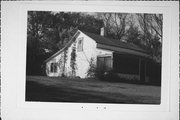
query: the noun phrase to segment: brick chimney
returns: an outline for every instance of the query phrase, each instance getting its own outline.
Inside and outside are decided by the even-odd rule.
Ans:
[[[102,27],[100,31],[100,35],[102,36],[106,36],[106,32],[104,27]]]

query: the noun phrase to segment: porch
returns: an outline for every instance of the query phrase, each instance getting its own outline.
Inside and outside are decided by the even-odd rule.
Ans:
[[[146,57],[122,53],[114,52],[113,55],[109,56],[98,56],[97,59],[97,68],[99,72],[104,73],[112,72],[118,76],[119,79],[123,78],[126,79],[130,81],[137,81],[141,83],[151,83],[160,84],[161,82],[161,65],[158,64],[153,62],[152,60]]]

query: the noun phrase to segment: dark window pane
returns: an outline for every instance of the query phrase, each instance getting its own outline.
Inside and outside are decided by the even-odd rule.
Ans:
[[[110,56],[106,57],[98,57],[97,60],[97,67],[99,71],[107,71],[111,70],[112,66],[111,68],[111,64],[112,60]]]
[[[78,41],[77,50],[78,52],[83,51],[83,38],[79,38]]]

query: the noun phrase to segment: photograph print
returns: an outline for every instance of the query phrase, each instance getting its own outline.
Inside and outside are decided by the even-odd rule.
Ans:
[[[163,32],[162,34],[163,22],[163,14],[147,13],[131,13],[109,12],[76,12],[54,11],[28,11],[27,16],[27,41],[26,64],[26,83],[25,100],[35,102],[53,102],[86,103],[137,104],[155,104],[159,105],[161,100],[161,74],[162,52]]]

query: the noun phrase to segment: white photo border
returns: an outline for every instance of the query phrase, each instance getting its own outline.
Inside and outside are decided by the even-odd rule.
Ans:
[[[144,2],[146,1],[138,2],[130,2],[132,1],[120,2],[115,1],[107,2],[98,1],[89,2],[85,1],[57,2],[24,2],[3,2],[2,7],[2,77],[2,117],[7,118],[7,117],[11,118],[14,114],[17,118],[38,119],[73,119],[77,118],[78,119],[118,119],[141,119],[146,120],[159,118],[160,120],[164,118],[169,118],[169,120],[176,117],[178,113],[175,111],[178,106],[178,89],[179,85],[178,70],[178,47],[179,43],[178,38],[178,7],[177,2]],[[27,31],[27,11],[59,11],[82,12],[110,12],[133,13],[154,13],[163,14],[163,37],[162,60],[162,70],[161,93],[161,105],[132,104],[116,104],[82,103],[46,102],[29,102],[25,101],[25,93],[26,71],[26,53]],[[3,105],[7,103],[7,106]],[[7,66],[9,68],[7,71]]]

